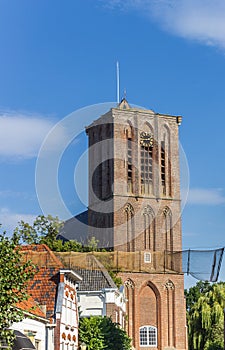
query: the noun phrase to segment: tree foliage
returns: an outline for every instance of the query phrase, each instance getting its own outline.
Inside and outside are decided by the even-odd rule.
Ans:
[[[15,230],[16,233],[20,235],[21,241],[28,244],[43,244],[52,245],[54,241],[55,241],[61,227],[62,227],[63,223],[58,217],[53,217],[50,215],[46,216],[42,215],[37,216],[32,225],[21,220],[18,226]]]
[[[31,279],[35,271],[35,267],[30,261],[24,262],[23,257],[18,245],[19,241],[19,236],[15,233],[12,238],[7,237],[5,232],[0,234],[0,342],[5,342],[10,350],[14,338],[12,330],[8,330],[12,323],[21,321],[24,317],[24,312],[16,307],[20,302],[28,299],[27,286],[28,281]]]
[[[115,323],[108,317],[92,316],[89,318],[80,318],[79,331],[80,342],[83,342],[87,344],[89,350],[103,350],[101,349],[110,350],[131,350],[131,341],[124,330],[116,323]]]
[[[222,282],[213,284],[212,285],[206,282],[200,282],[194,287],[190,288],[189,292],[186,291],[187,303],[188,304],[187,311],[188,330],[189,338],[189,349],[206,350],[210,350],[214,349],[221,350],[223,349],[223,333],[225,298],[225,283]]]
[[[80,319],[79,328],[79,338],[81,343],[83,342],[89,345],[89,350],[100,350],[105,349],[104,334],[102,330],[101,324],[102,322],[102,318],[93,316],[89,318],[82,318]]]
[[[195,286],[192,287],[188,290],[186,290],[184,291],[186,299],[186,308],[188,312],[194,304],[198,300],[201,295],[206,293],[210,288],[211,284],[207,281],[198,281]]]
[[[64,241],[57,238],[62,227],[64,223],[58,217],[39,215],[34,221],[32,225],[23,221],[20,221],[17,228],[15,229],[15,233],[20,235],[21,243],[32,244],[46,244],[51,250],[59,252],[67,252],[71,251],[80,252],[86,252],[97,251],[98,241],[93,237],[90,238],[86,245],[76,241],[77,240]]]
[[[110,276],[116,285],[118,289],[119,288],[122,286],[123,282],[121,278],[122,277],[117,276],[117,272],[116,272],[112,270],[108,269],[108,272]]]
[[[34,221],[32,225],[24,221],[20,221],[17,228],[15,229],[15,233],[20,236],[21,243],[32,244],[46,244],[52,251],[61,252],[68,252],[72,251],[77,252],[88,252],[99,251],[98,246],[99,241],[94,237],[90,237],[86,245],[83,244],[74,240],[64,241],[56,237],[59,235],[60,230],[63,226],[63,222],[58,217],[39,215]],[[118,277],[116,272],[110,270],[110,266],[104,264],[110,275],[113,280],[118,288],[122,285],[122,281],[120,277]],[[103,248],[101,251],[105,251]]]

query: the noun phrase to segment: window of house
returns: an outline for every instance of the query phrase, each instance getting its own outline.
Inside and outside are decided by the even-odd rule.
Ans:
[[[153,178],[153,148],[150,146],[147,147],[141,146],[140,161],[141,159],[141,193],[144,194],[151,194],[152,192]]]
[[[141,327],[140,328],[139,334],[140,336],[140,346],[146,346],[157,347],[157,328],[152,326],[143,326]]]

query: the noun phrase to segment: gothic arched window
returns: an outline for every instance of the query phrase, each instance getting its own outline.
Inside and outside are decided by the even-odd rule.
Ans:
[[[131,204],[129,203],[127,203],[124,209],[126,215],[127,231],[127,235],[126,239],[127,243],[127,251],[130,252],[134,251],[135,250],[134,241],[134,210]]]
[[[134,304],[135,286],[134,282],[129,278],[125,281],[124,286],[125,284],[125,296],[127,300],[126,307],[127,316],[128,320],[127,325],[127,332],[132,339],[135,333],[134,325],[135,323],[135,315],[133,306]]]
[[[133,192],[133,166],[132,161],[133,163],[132,140],[133,132],[132,127],[130,124],[126,129],[127,148],[127,192]]]
[[[155,228],[154,213],[151,207],[150,206],[146,206],[148,207],[145,207],[143,212],[144,222],[144,250],[155,250]]]
[[[165,125],[164,124],[162,138],[160,148],[160,159],[161,180],[162,194],[165,195],[171,195],[171,171],[170,150],[170,132],[169,128]]]
[[[168,208],[170,207],[165,207],[163,211],[164,215],[165,229],[165,250],[168,251],[173,252],[173,237],[172,220],[172,214],[170,209]]]
[[[152,129],[149,125],[145,124],[144,126],[144,130],[140,133],[140,160],[141,188],[141,193],[144,194],[153,194],[153,177],[154,173],[153,164],[153,133]]]

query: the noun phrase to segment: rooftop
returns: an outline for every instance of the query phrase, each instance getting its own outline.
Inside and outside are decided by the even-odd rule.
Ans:
[[[28,292],[33,299],[38,303],[42,305],[46,305],[46,317],[49,318],[53,317],[54,313],[56,296],[59,280],[59,275],[60,269],[64,268],[63,264],[47,246],[43,244],[44,245],[34,245],[22,246],[22,250],[25,254],[25,259],[30,259],[37,267],[37,271],[28,286]]]

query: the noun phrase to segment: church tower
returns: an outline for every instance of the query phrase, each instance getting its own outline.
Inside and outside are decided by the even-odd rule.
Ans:
[[[175,262],[172,253],[182,251],[180,195],[179,149],[178,130],[182,117],[159,114],[151,110],[147,110],[130,107],[127,101],[123,99],[120,104],[92,123],[86,130],[89,140],[89,207],[88,211],[89,229],[89,234],[97,238],[101,247],[124,253],[133,264],[129,272],[119,272],[126,290],[127,304],[127,331],[132,340],[135,349],[186,349],[186,323],[181,253]],[[139,267],[146,266],[146,268],[137,270],[136,266],[137,256]]]

